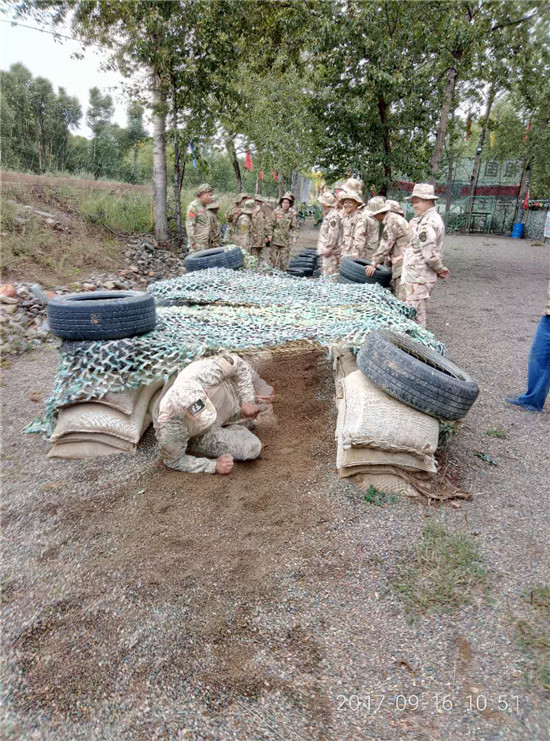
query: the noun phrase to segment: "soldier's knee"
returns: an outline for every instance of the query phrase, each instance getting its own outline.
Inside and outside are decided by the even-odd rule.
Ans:
[[[248,446],[249,459],[255,459],[259,457],[262,449],[262,444],[260,440],[254,436],[254,439],[250,441],[249,448]]]

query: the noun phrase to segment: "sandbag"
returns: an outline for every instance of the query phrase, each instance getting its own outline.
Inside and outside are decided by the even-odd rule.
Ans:
[[[347,376],[342,383],[344,411],[339,432],[344,449],[352,447],[367,447],[387,451],[412,454],[423,460],[432,459],[438,445],[439,425],[437,420],[394,399],[383,392],[358,369]]]
[[[48,457],[52,458],[75,459],[83,459],[104,456],[113,455],[130,452],[135,452],[136,446],[132,445],[130,451],[125,451],[119,448],[104,443],[90,440],[79,442],[73,442],[65,444],[55,443],[48,453]]]

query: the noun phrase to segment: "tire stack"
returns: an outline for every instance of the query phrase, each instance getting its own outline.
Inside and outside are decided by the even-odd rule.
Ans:
[[[292,258],[286,271],[288,274],[297,277],[320,277],[320,258],[315,248],[308,248],[302,250],[298,255]]]
[[[188,255],[185,259],[185,267],[187,272],[191,272],[211,268],[227,268],[235,270],[240,269],[243,265],[243,256],[239,247],[232,247],[225,249],[220,247],[196,252]]]
[[[349,284],[366,283],[372,284],[376,283],[385,288],[389,287],[392,277],[392,269],[384,266],[378,266],[373,276],[366,276],[365,267],[371,264],[368,260],[353,258],[345,256],[341,262],[338,280],[339,283]]]

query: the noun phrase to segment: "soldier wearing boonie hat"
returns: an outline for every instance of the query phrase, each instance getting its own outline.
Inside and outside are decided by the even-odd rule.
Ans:
[[[269,265],[280,270],[286,270],[290,254],[290,250],[295,241],[298,230],[296,211],[293,207],[294,197],[292,193],[286,192],[281,198],[277,207],[272,213],[270,222],[266,230],[266,242],[270,243],[267,259]]]
[[[441,262],[441,255],[445,230],[444,224],[435,207],[436,197],[433,184],[421,183],[414,186],[411,196],[405,199],[411,201],[415,215],[409,223],[411,234],[411,241],[404,254],[401,282],[405,289],[406,302],[417,309],[417,322],[426,327],[426,306],[432,290],[438,278],[445,278],[451,273]]]
[[[366,245],[365,222],[364,216],[360,208],[364,203],[360,195],[355,190],[343,190],[340,195],[340,200],[343,209],[342,222],[341,247],[341,257],[347,256],[355,258],[364,258],[366,251]]]
[[[209,241],[210,221],[209,214],[206,207],[212,200],[214,189],[210,184],[204,183],[197,188],[195,195],[195,199],[189,204],[186,214],[186,228],[189,253],[208,248]]]
[[[218,212],[220,207],[220,203],[216,195],[214,196],[211,202],[206,206],[209,216],[210,221],[209,226],[209,248],[216,248],[221,246],[222,242],[222,238],[221,227],[218,215]]]
[[[258,207],[253,199],[254,198],[247,198],[240,208],[240,212],[236,222],[234,238],[234,243],[246,250],[247,252],[251,252],[251,221],[252,215]]]
[[[404,212],[400,205],[398,201],[390,199],[387,199],[387,204],[388,202],[391,206],[391,211],[403,217],[404,217]]]
[[[392,270],[391,291],[399,298],[404,301],[404,291],[401,285],[401,280],[403,253],[410,241],[410,230],[406,220],[392,211],[391,201],[380,198],[374,198],[369,201],[368,208],[372,217],[379,223],[382,233],[378,246],[371,258],[371,264],[365,268],[366,274],[371,277],[378,266],[389,260]]]
[[[341,217],[340,213],[336,208],[337,199],[331,192],[325,192],[319,196],[318,200],[323,208],[324,216],[320,230],[317,245],[317,251],[321,258],[321,276],[327,276],[337,274],[339,269],[340,257],[340,247]]]

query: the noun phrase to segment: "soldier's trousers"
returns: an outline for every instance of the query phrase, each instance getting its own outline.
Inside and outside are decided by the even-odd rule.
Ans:
[[[189,246],[189,254],[192,254],[196,252],[209,249],[208,239],[203,243],[198,243],[193,246],[194,247]]]
[[[339,257],[336,255],[327,256],[327,257],[321,256],[321,274],[323,277],[338,274],[339,270]]]
[[[391,290],[395,297],[402,301],[406,301],[406,296],[405,287],[401,283],[401,276],[399,275],[398,277],[392,277],[390,286]]]
[[[258,260],[258,262],[262,262],[262,256],[263,248],[252,247],[250,250],[250,254]]]
[[[287,269],[290,253],[290,248],[272,244],[269,248],[267,261],[272,267],[283,271]]]
[[[262,448],[261,441],[249,430],[241,424],[229,425],[225,427],[215,424],[202,435],[189,439],[187,428],[184,421],[174,418],[162,427],[157,433],[161,458],[168,467],[178,470],[193,472],[193,467],[188,464],[182,465],[181,459],[185,454],[215,459],[224,454],[229,454],[236,460],[242,461],[255,459],[259,456]]]

